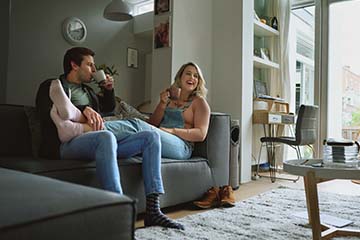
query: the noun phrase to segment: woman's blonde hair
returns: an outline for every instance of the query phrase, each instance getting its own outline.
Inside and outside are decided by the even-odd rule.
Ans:
[[[195,67],[197,71],[198,75],[198,84],[196,88],[191,95],[194,96],[200,96],[204,98],[206,98],[207,92],[208,91],[206,87],[205,86],[206,83],[200,68],[199,67],[196,63],[192,62],[188,62],[188,63],[182,65],[178,71],[175,77],[175,80],[174,85],[178,87],[181,87],[181,77],[186,67],[191,66]]]

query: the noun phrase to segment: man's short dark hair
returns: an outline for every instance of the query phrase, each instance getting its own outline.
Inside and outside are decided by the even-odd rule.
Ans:
[[[69,74],[72,69],[71,62],[73,62],[77,65],[80,66],[84,56],[94,56],[95,54],[92,50],[84,47],[75,47],[68,50],[67,51],[64,56],[63,63],[63,67],[65,76]]]

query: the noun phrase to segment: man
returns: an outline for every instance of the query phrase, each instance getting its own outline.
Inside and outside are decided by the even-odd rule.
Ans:
[[[115,106],[115,101],[112,78],[108,76],[104,83],[101,85],[102,91],[102,95],[96,95],[92,88],[84,84],[92,82],[92,75],[96,70],[94,60],[94,52],[88,48],[76,47],[67,51],[64,57],[63,65],[64,69],[64,74],[59,77],[59,80],[47,80],[41,84],[37,94],[36,104],[40,114],[43,137],[43,142],[46,142],[41,150],[42,155],[46,157],[59,157],[63,159],[94,159],[96,163],[96,167],[97,175],[104,189],[122,194],[120,179],[117,162],[117,157],[126,158],[142,153],[143,157],[143,164],[142,164],[146,197],[146,207],[145,226],[149,226],[156,225],[180,229],[185,229],[182,225],[170,219],[161,212],[159,201],[159,195],[164,193],[161,175],[160,161],[161,147],[160,136],[154,131],[141,132],[126,137],[122,139],[116,139],[115,135],[109,131],[105,130],[101,114],[108,114],[112,112]],[[63,91],[69,96],[71,92],[70,100],[81,112],[87,124],[91,127],[93,131],[82,134],[66,142],[60,143],[54,123],[50,117],[50,111],[56,101],[57,94],[49,94],[50,86],[60,81]],[[58,108],[65,107],[57,105]],[[63,119],[68,121],[74,119]]]

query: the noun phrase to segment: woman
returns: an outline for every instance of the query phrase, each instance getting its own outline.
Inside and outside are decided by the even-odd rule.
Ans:
[[[207,91],[202,73],[199,67],[194,62],[190,62],[183,65],[177,72],[173,86],[181,89],[178,99],[170,99],[170,89],[166,89],[160,93],[160,100],[154,112],[151,116],[148,123],[139,119],[135,119],[111,121],[104,122],[105,129],[111,131],[116,137],[118,141],[130,135],[144,131],[155,131],[159,133],[161,141],[162,157],[177,159],[187,159],[191,157],[193,146],[193,142],[198,142],[203,141],[206,137],[208,129],[210,116],[210,108],[206,100]],[[83,132],[92,130],[87,124],[76,123],[69,120],[61,121],[61,116],[70,116],[65,111],[78,112],[77,108],[73,106],[64,93],[62,94],[66,104],[56,104],[51,113],[51,115],[58,129],[58,133],[61,141],[67,141]],[[52,95],[50,90],[50,96]],[[87,122],[82,120],[81,122]]]
[[[170,92],[168,89],[160,93],[160,100],[154,112],[149,119],[149,123],[157,127],[166,132],[176,136],[184,142],[180,144],[177,139],[175,139],[171,136],[165,136],[166,140],[179,145],[183,145],[183,148],[173,148],[168,150],[177,151],[176,155],[182,159],[186,159],[191,156],[192,148],[192,142],[199,142],[204,140],[207,134],[209,123],[210,113],[210,109],[206,99],[207,90],[205,86],[205,81],[200,68],[194,63],[190,62],[183,65],[176,74],[173,86],[181,89],[179,98],[170,98]]]
[[[170,99],[170,89],[166,89],[160,93],[160,101],[150,118],[148,123],[139,119],[135,119],[115,121],[105,122],[105,128],[114,133],[117,138],[120,139],[134,133],[145,131],[155,131],[159,133],[162,147],[162,157],[177,159],[187,159],[191,157],[193,146],[193,142],[202,142],[206,137],[208,129],[210,116],[210,108],[205,98],[207,91],[204,78],[199,67],[194,62],[190,62],[183,65],[177,72],[173,86],[181,89],[179,99]]]

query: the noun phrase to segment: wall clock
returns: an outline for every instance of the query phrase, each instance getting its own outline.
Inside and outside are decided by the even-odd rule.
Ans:
[[[86,40],[87,32],[86,27],[83,21],[78,18],[74,17],[70,17],[65,19],[62,26],[62,30],[64,38],[71,44],[73,45],[77,45],[82,43]]]

